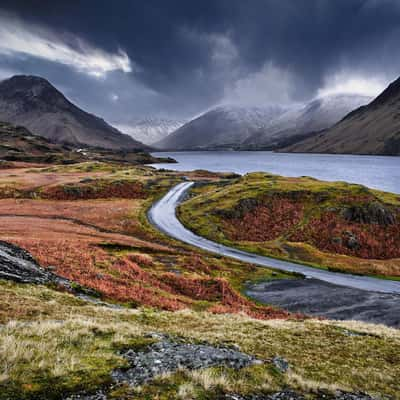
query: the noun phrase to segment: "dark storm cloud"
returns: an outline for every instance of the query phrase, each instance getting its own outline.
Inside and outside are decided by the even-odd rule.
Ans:
[[[349,77],[375,78],[385,83],[400,73],[400,57],[397,48],[400,37],[400,6],[397,0],[262,0],[144,1],[34,1],[2,0],[0,8],[12,13],[25,23],[55,32],[58,43],[67,43],[75,58],[79,59],[82,53],[81,40],[86,43],[82,51],[89,55],[73,68],[53,59],[39,59],[29,56],[22,60],[9,55],[0,55],[0,71],[16,71],[36,73],[47,77],[60,86],[67,88],[72,98],[93,111],[100,113],[109,119],[127,119],[127,115],[158,114],[185,116],[196,113],[221,101],[237,100],[246,102],[291,101],[309,98],[325,85]],[[106,68],[102,78],[93,77],[93,63]],[[129,69],[121,55],[126,54],[130,61]]]

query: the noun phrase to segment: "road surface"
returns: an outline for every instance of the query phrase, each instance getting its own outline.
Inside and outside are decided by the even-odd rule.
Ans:
[[[195,183],[193,182],[184,182],[173,187],[165,196],[152,206],[148,214],[149,219],[153,225],[166,234],[181,241],[207,251],[265,267],[270,267],[284,271],[299,273],[308,278],[313,278],[322,281],[341,286],[369,291],[385,293],[395,293],[400,294],[400,281],[385,280],[371,277],[361,276],[328,271],[290,262],[250,253],[222,245],[199,236],[184,227],[176,217],[176,208],[184,197],[189,188]]]

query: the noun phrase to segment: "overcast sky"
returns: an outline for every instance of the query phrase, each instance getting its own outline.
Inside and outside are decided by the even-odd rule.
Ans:
[[[114,123],[128,123],[131,118],[152,116],[174,118],[188,118],[217,104],[226,103],[261,106],[273,103],[287,104],[337,92],[352,92],[375,95],[400,74],[400,0],[137,0],[32,1],[0,0],[0,80],[15,74],[33,74],[45,77],[78,105]]]

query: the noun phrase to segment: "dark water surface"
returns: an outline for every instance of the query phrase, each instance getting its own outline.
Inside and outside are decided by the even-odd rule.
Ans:
[[[203,169],[218,172],[235,172],[241,174],[258,171],[268,172],[286,176],[311,176],[319,179],[331,181],[344,181],[362,184],[369,187],[396,193],[400,193],[400,157],[374,156],[339,155],[301,154],[277,153],[262,151],[198,151],[194,152],[159,152],[153,153],[154,156],[165,157],[169,156],[177,160],[179,164],[152,164],[156,167],[184,171]]]

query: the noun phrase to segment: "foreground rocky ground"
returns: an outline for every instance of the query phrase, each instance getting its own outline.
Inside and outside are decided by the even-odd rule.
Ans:
[[[290,278],[276,272],[199,252],[167,238],[153,230],[146,221],[145,212],[153,201],[183,178],[177,173],[102,163],[86,163],[68,166],[5,168],[0,172],[0,328],[0,399],[204,399],[294,399],[309,398],[344,399],[398,398],[400,332],[383,326],[351,322],[332,322],[312,319],[274,307],[257,305],[242,294],[247,282]],[[190,174],[190,179],[229,181],[235,177],[199,172]]]

